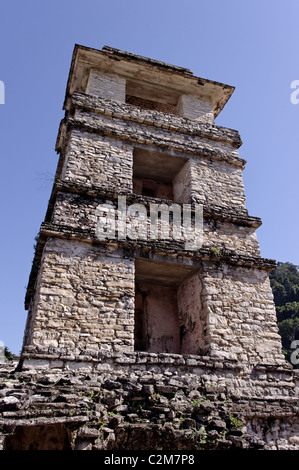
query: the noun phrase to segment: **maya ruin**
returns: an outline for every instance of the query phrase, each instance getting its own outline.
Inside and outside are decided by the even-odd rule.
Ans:
[[[44,220],[41,225],[25,299],[28,316],[21,355],[17,366],[0,365],[1,388],[0,405],[0,442],[3,450],[181,450],[282,449],[299,450],[298,372],[284,360],[269,275],[276,262],[261,257],[256,231],[262,220],[247,212],[242,175],[246,162],[238,155],[242,142],[238,131],[215,125],[215,119],[232,95],[235,87],[194,76],[190,70],[105,46],[101,51],[76,44],[73,53],[63,108],[65,115],[59,126],[56,149],[59,156],[55,178]],[[201,208],[200,245],[186,249],[183,226],[181,238],[172,236],[175,222],[180,231],[184,209],[188,209],[192,226],[196,225],[196,208]],[[163,208],[169,218],[165,237],[158,236],[162,225],[159,215]],[[150,212],[156,208],[156,236],[149,229]],[[123,221],[129,224],[131,233],[123,231]]]

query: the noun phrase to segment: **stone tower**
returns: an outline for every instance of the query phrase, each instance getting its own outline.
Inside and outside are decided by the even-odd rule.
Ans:
[[[188,70],[105,47],[100,51],[77,46],[74,52],[64,103],[65,117],[61,124],[57,144],[60,155],[55,181],[45,222],[41,226],[39,242],[26,298],[29,313],[24,345],[54,349],[65,348],[77,354],[88,351],[145,351],[157,353],[198,354],[220,359],[228,359],[252,364],[268,361],[274,364],[283,362],[268,271],[273,268],[273,262],[261,258],[255,231],[261,222],[246,211],[242,172],[245,162],[237,155],[241,142],[238,132],[214,125],[214,120],[233,92],[232,87],[196,77]],[[171,227],[173,207],[180,209],[189,205],[191,213],[195,203],[203,208],[202,244],[187,250],[183,240],[175,240],[170,230],[168,239],[158,232],[154,238],[150,229],[138,236],[136,204],[142,205],[149,219],[152,208],[164,204],[169,210]],[[109,213],[113,224],[105,228]],[[131,233],[127,228],[131,219]]]
[[[261,219],[249,215],[246,208],[242,172],[246,162],[238,155],[241,139],[237,131],[215,125],[214,120],[231,96],[234,87],[197,77],[189,70],[108,47],[98,50],[76,45],[74,50],[64,104],[65,116],[60,125],[56,148],[60,158],[45,220],[41,226],[26,296],[28,317],[18,374],[28,374],[41,368],[54,384],[53,374],[76,377],[77,392],[83,388],[85,373],[94,379],[93,388],[97,393],[97,407],[93,409],[105,419],[106,435],[79,433],[81,422],[75,411],[71,420],[65,416],[61,420],[78,444],[89,448],[171,448],[167,437],[171,433],[174,448],[206,448],[236,447],[294,448],[298,447],[297,401],[297,390],[293,369],[284,361],[268,273],[276,266],[274,261],[261,258],[256,233]],[[232,416],[237,417],[246,431],[231,433]],[[123,417],[135,415],[128,435]],[[108,410],[119,417],[112,423]],[[16,442],[7,440],[11,449]],[[188,245],[188,233],[194,237]]]

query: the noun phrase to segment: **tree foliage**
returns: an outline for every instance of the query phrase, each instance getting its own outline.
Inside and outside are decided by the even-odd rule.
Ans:
[[[9,360],[13,360],[14,356],[9,349],[5,346],[1,344],[0,345],[0,364],[1,362],[1,358],[4,357]]]
[[[299,267],[289,262],[279,262],[276,269],[270,274],[270,280],[273,293],[279,330],[282,340],[283,350],[286,356],[287,360],[294,364],[292,366],[299,368],[299,364],[295,364],[292,360],[294,356],[294,341],[298,341],[299,346]]]

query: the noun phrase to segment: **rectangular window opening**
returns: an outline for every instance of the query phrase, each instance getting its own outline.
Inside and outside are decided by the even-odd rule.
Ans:
[[[200,294],[201,284],[198,280],[198,267],[175,263],[170,263],[141,259],[135,259],[135,327],[134,332],[135,350],[159,353],[186,354],[199,354],[203,344],[203,325],[200,319],[201,304],[198,300]],[[194,302],[190,302],[190,293],[194,289]]]
[[[161,112],[168,114],[177,115],[177,105],[180,94],[174,90],[164,87],[160,87],[149,83],[136,80],[127,80],[126,85],[126,103],[145,109]]]
[[[188,203],[190,195],[190,175],[187,158],[168,154],[162,152],[140,148],[135,148],[133,152],[133,191],[135,194],[172,201],[180,203]]]

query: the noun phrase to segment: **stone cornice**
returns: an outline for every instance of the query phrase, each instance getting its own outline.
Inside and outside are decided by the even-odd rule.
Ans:
[[[118,75],[128,79],[134,79],[141,75],[146,75],[146,80],[158,86],[162,83],[170,89],[183,94],[187,93],[193,96],[208,99],[212,104],[214,118],[218,115],[232,95],[236,87],[211,80],[195,76],[189,69],[172,65],[161,61],[155,60],[106,46],[101,50],[87,47],[76,44],[73,53],[66,91],[64,105],[64,109],[69,109],[70,103],[70,99],[75,91],[85,91],[87,78],[91,69],[98,69],[104,72]]]
[[[94,350],[77,352],[68,348],[55,348],[51,347],[47,348],[42,346],[36,347],[31,345],[24,347],[22,352],[21,361],[28,360],[27,367],[34,366],[32,359],[43,361],[49,361],[58,360],[64,362],[66,366],[71,362],[83,363],[87,362],[91,364],[96,368],[97,364],[104,363],[113,363],[121,365],[139,364],[146,364],[150,366],[155,364],[172,366],[177,367],[191,367],[189,368],[200,367],[214,370],[226,368],[231,371],[239,371],[244,367],[235,360],[218,361],[217,358],[205,355],[187,355],[163,353],[154,353],[137,351],[133,352],[127,351],[113,352]]]
[[[241,144],[236,131],[200,123],[186,119],[173,117],[156,111],[141,110],[137,107],[130,105],[118,103],[89,96],[90,104],[86,116],[68,117],[61,121],[56,144],[56,149],[62,152],[66,151],[67,133],[73,129],[78,129],[82,131],[121,139],[137,145],[156,146],[166,151],[175,151],[220,161],[224,161],[239,168],[244,169],[246,161],[238,156],[236,148]],[[231,145],[231,150],[217,146],[213,142],[223,143]],[[101,114],[113,118],[113,120],[101,120],[99,116]],[[96,107],[99,102],[103,103],[101,107]],[[125,123],[130,119],[130,127]],[[161,132],[157,133],[157,128],[161,128]],[[94,102],[95,108],[91,108]]]
[[[226,162],[242,169],[244,168],[246,161],[237,157],[230,152],[220,149],[216,149],[202,142],[197,142],[188,138],[176,140],[172,135],[162,137],[153,132],[146,132],[142,129],[134,128],[126,128],[120,125],[116,125],[115,121],[110,124],[92,121],[90,120],[69,118],[67,122],[67,131],[74,129],[78,129],[84,132],[117,138],[139,145],[156,146],[166,151],[174,150],[183,152],[185,154],[190,154],[212,159]]]
[[[126,196],[127,201],[131,203],[140,203],[147,205],[154,203],[159,204],[164,201],[157,199],[134,194],[119,190],[110,191],[103,187],[87,186],[63,180],[56,180],[53,191],[51,208],[53,206],[54,198],[58,191],[74,193],[94,198],[95,197],[104,197],[105,199],[116,200],[120,194]],[[246,209],[241,210],[239,209],[213,205],[213,206],[203,205],[203,212],[204,218],[221,220],[240,225],[257,228],[261,226],[262,222],[259,217],[249,216]],[[45,220],[50,220],[51,211],[50,208]],[[166,202],[172,205],[173,201],[166,201]]]
[[[45,238],[50,237],[55,237],[67,239],[80,240],[95,244],[104,245],[109,244],[118,246],[125,249],[129,257],[133,258],[136,253],[141,257],[148,257],[149,253],[167,257],[169,254],[174,259],[190,258],[196,265],[198,261],[209,260],[234,265],[264,269],[270,271],[276,267],[276,261],[249,254],[246,255],[240,254],[226,248],[216,249],[205,247],[204,245],[196,251],[184,249],[184,241],[164,240],[157,240],[153,242],[152,240],[119,240],[115,239],[99,240],[95,235],[94,231],[78,229],[72,228],[68,226],[48,223],[41,224],[40,236]]]
[[[235,130],[215,125],[208,124],[189,119],[166,114],[161,112],[143,109],[133,105],[104,99],[91,95],[75,92],[72,97],[72,105],[71,109],[81,109],[94,113],[105,114],[112,117],[150,125],[156,127],[178,132],[192,136],[198,136],[216,141],[219,141],[231,144],[235,148],[239,148],[242,144],[239,132]]]

